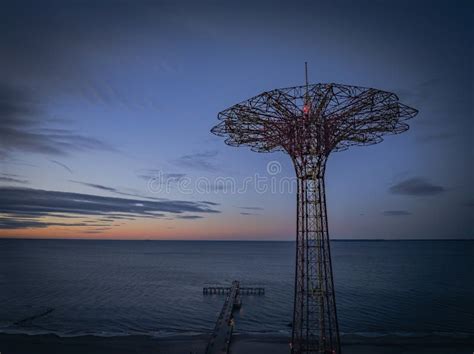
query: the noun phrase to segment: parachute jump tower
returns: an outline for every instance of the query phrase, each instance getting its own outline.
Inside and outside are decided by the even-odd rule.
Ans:
[[[325,172],[327,159],[332,152],[343,151],[354,145],[364,146],[380,143],[386,134],[399,134],[409,129],[406,120],[414,117],[419,111],[400,103],[396,94],[375,89],[331,83],[308,84],[306,69],[306,85],[272,90],[258,95],[218,113],[219,124],[210,131],[216,135],[226,137],[225,143],[232,146],[249,145],[253,151],[264,152],[285,151],[292,160],[297,178],[296,245],[296,260],[293,323],[291,347],[293,354],[308,353],[337,354],[341,352],[329,239],[325,189]]]

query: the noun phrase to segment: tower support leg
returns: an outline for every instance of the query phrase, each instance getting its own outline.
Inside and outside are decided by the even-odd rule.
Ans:
[[[292,347],[292,354],[314,353],[323,354],[340,354],[341,352],[335,298],[331,259],[324,185],[324,167],[318,167],[315,172],[313,168],[309,174],[305,171],[298,171],[297,218],[296,263]]]

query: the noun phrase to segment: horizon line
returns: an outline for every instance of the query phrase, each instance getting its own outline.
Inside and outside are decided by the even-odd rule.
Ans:
[[[270,239],[266,240],[254,239],[121,239],[99,238],[42,238],[20,237],[0,237],[0,240],[45,240],[76,241],[144,241],[151,242],[149,241],[182,242],[297,242],[294,240],[282,240]],[[373,242],[394,241],[474,241],[474,238],[416,238],[410,239],[396,238],[392,239],[382,238],[339,238],[335,239],[330,239],[330,241],[340,242],[375,241]]]

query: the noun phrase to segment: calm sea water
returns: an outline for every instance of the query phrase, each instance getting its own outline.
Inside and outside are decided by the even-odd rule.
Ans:
[[[65,336],[88,334],[99,335],[141,334],[159,336],[188,333],[206,333],[211,330],[223,303],[222,296],[202,296],[202,287],[208,285],[228,285],[236,278],[244,286],[258,285],[267,288],[265,297],[247,296],[243,298],[243,306],[237,316],[237,332],[245,333],[288,334],[292,313],[295,244],[291,242],[205,242],[33,240],[0,240],[0,331],[18,333],[54,333]],[[386,335],[413,336],[474,337],[474,241],[337,241],[331,242],[340,328],[344,335],[353,334],[370,337]]]

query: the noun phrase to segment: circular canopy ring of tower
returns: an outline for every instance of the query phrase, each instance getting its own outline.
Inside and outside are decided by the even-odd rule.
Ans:
[[[417,115],[417,110],[400,103],[396,94],[376,89],[330,83],[284,88],[265,92],[233,106],[219,113],[218,118],[221,122],[211,130],[214,134],[226,137],[226,144],[233,146],[247,145],[257,152],[271,152],[284,149],[289,155],[312,154],[315,149],[328,156],[331,151],[342,151],[353,145],[369,145],[381,142],[383,135],[400,133],[409,129],[405,121]],[[294,140],[298,134],[302,134],[304,129],[307,146],[300,146],[301,150],[297,151]]]

